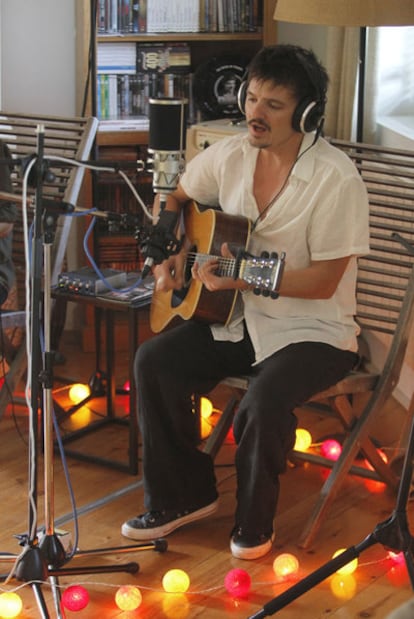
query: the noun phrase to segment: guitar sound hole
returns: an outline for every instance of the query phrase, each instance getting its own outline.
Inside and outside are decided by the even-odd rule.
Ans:
[[[184,285],[181,289],[173,291],[171,299],[171,304],[173,308],[178,307],[185,299],[189,291],[192,279],[191,270],[194,259],[191,258],[186,261],[184,269]],[[189,251],[190,256],[196,253],[196,247],[191,247]]]

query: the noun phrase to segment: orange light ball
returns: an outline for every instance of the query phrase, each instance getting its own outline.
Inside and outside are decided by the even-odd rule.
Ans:
[[[171,569],[165,573],[162,582],[163,587],[166,592],[173,593],[183,593],[187,591],[190,584],[190,580],[188,574],[184,571],[180,569]]]
[[[298,428],[296,431],[296,438],[294,448],[294,450],[304,452],[308,450],[312,443],[312,439],[311,435],[309,431],[303,428]]]
[[[337,574],[345,575],[349,575],[351,574],[357,569],[358,565],[358,558],[355,558],[337,570],[336,571]],[[346,550],[344,549],[339,549],[333,554],[332,558],[335,558],[341,554]]]
[[[132,611],[137,609],[141,605],[142,599],[142,595],[140,591],[136,586],[125,585],[120,587],[117,591],[115,595],[115,600],[116,604],[120,610],[127,611]]]
[[[246,597],[250,590],[251,584],[251,579],[249,574],[243,569],[236,568],[229,571],[226,575],[224,581],[224,585],[229,594],[235,597],[240,598]]]
[[[79,403],[90,395],[90,388],[87,384],[76,383],[70,387],[68,394],[70,400],[75,404]]]
[[[0,617],[7,619],[11,619],[17,617],[20,613],[23,607],[23,603],[19,595],[13,592],[5,592],[0,594]]]
[[[297,558],[293,555],[289,553],[283,553],[276,557],[273,563],[273,570],[276,576],[280,578],[285,578],[293,575],[297,573],[299,568],[299,562]]]
[[[213,405],[211,401],[207,398],[203,396],[200,401],[201,415],[202,419],[207,419],[212,415],[213,409]]]
[[[67,609],[75,612],[82,610],[86,607],[89,602],[89,595],[87,590],[83,587],[79,585],[71,585],[63,592],[61,600],[63,606]]]

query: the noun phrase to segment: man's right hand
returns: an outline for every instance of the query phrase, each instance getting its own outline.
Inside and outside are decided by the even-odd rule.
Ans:
[[[178,254],[172,255],[166,260],[154,267],[153,271],[155,282],[155,290],[165,292],[172,289],[179,290],[184,286],[184,276],[187,251],[182,249]]]

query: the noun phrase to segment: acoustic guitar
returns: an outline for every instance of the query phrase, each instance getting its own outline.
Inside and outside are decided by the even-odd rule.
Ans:
[[[254,287],[256,293],[275,296],[283,273],[285,254],[259,257],[250,256],[246,251],[250,237],[251,229],[251,222],[243,216],[230,215],[212,208],[202,209],[193,201],[186,208],[184,216],[185,235],[191,244],[184,267],[184,286],[181,290],[160,291],[154,290],[150,312],[150,325],[153,332],[157,333],[181,320],[196,319],[209,323],[227,324],[231,318],[238,294],[238,290],[226,290],[211,292],[191,276],[191,268],[195,262],[202,264],[214,257],[218,262],[217,275],[243,280]],[[229,259],[220,255],[223,242],[239,248],[238,257]]]

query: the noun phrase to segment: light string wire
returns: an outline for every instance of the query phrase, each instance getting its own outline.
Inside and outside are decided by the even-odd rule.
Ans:
[[[161,593],[165,595],[175,595],[179,592],[168,592],[161,588],[133,583],[111,583],[87,579],[85,580],[76,581],[76,585],[81,586],[89,586],[118,589],[122,586],[128,586],[135,587],[141,590],[156,593]],[[273,579],[254,581],[251,582],[251,589],[264,586],[285,585],[300,579],[300,576],[291,574],[287,576],[277,576]],[[19,584],[11,589],[0,586],[0,592],[17,592],[33,584],[47,585],[52,588],[66,589],[69,585],[56,583],[52,583],[49,581],[33,580]],[[225,590],[224,586],[221,584],[195,590],[187,590],[182,594],[192,596],[203,595]],[[393,559],[387,555],[377,560],[367,561],[358,563],[358,569],[363,568],[390,563],[395,564]],[[334,572],[330,577],[337,575],[354,577],[354,574],[344,575]]]

